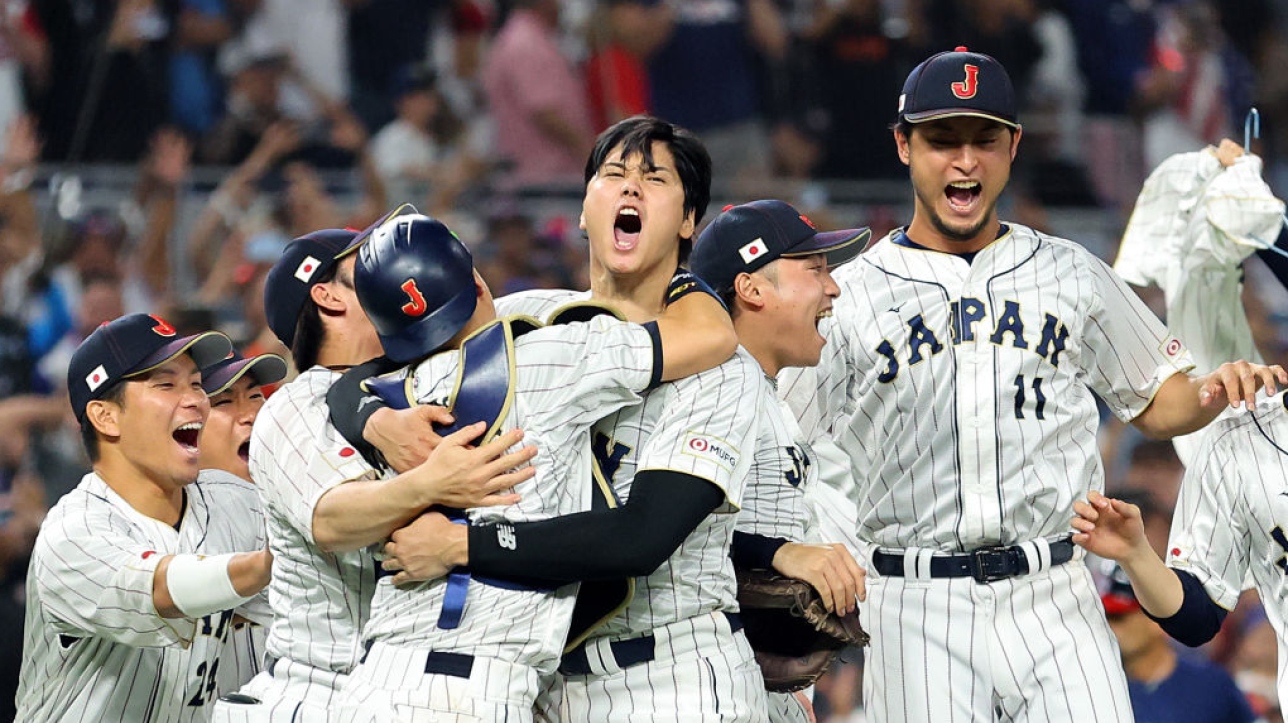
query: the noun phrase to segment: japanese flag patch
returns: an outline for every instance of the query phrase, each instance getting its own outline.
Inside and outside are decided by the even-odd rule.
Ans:
[[[95,391],[105,383],[108,379],[108,375],[103,365],[99,365],[86,376],[85,381],[90,392]]]
[[[319,260],[311,256],[306,256],[301,262],[294,275],[297,279],[305,283],[309,282],[320,264]]]
[[[768,248],[762,238],[758,238],[739,249],[739,253],[745,264],[750,264],[756,259],[768,252]]]

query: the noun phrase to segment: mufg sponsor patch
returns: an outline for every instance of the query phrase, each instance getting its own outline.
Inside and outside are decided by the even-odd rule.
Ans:
[[[690,432],[685,435],[682,444],[682,452],[702,459],[706,459],[730,471],[738,465],[739,452],[725,441],[709,436]]]

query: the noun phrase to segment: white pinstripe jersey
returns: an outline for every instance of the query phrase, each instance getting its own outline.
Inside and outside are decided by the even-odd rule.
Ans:
[[[1278,690],[1280,701],[1288,701],[1288,660],[1288,629],[1284,626],[1288,611],[1288,413],[1285,409],[1285,394],[1261,400],[1254,413],[1241,412],[1221,418],[1204,431],[1202,442],[1182,482],[1169,539],[1167,565],[1193,574],[1200,580],[1211,599],[1227,610],[1233,609],[1242,590],[1255,586],[1279,641]]]
[[[822,330],[828,340],[817,368],[784,370],[780,388],[816,448],[828,441],[848,453],[858,516],[858,539],[884,547],[961,551],[995,543],[1009,544],[1067,533],[1072,502],[1104,484],[1097,438],[1098,418],[1093,389],[1123,421],[1142,412],[1166,377],[1192,367],[1188,353],[1128,287],[1105,264],[1077,244],[1012,224],[1010,230],[968,262],[959,256],[902,246],[887,238],[833,274],[842,292]]]
[[[635,594],[627,609],[596,631],[598,637],[624,638],[716,610],[737,611],[736,586],[728,553],[738,510],[742,501],[759,428],[759,399],[772,392],[757,361],[741,347],[732,359],[717,367],[658,387],[647,395],[643,404],[620,411],[596,423],[592,446],[619,500],[626,501],[635,474],[642,470],[673,470],[711,481],[725,493],[725,503],[701,522],[666,562],[648,577],[638,579]],[[499,300],[507,313],[525,313],[543,319],[559,305],[590,298],[590,293],[540,290],[507,296]]]
[[[822,541],[815,536],[806,500],[807,490],[817,482],[817,471],[813,464],[811,449],[802,440],[799,428],[789,409],[777,397],[772,386],[765,384],[762,396],[758,401],[757,419],[761,420],[760,433],[755,442],[751,467],[736,524],[737,531],[769,537],[782,538],[793,542]]]
[[[368,550],[328,553],[318,547],[312,533],[313,511],[323,494],[342,482],[377,476],[375,472],[330,424],[325,395],[340,374],[319,366],[307,370],[272,395],[259,412],[252,430],[249,464],[252,478],[264,502],[270,547],[275,561],[268,590],[273,617],[266,644],[266,654],[336,673],[348,673],[360,658],[360,632],[368,617],[375,580],[375,564]]]
[[[37,539],[29,570],[23,665],[17,697],[19,720],[156,722],[208,720],[214,700],[220,655],[235,611],[230,610],[197,619],[161,619],[152,600],[154,568],[163,556],[182,553],[217,554],[263,549],[263,526],[243,522],[261,518],[258,499],[252,486],[234,477],[203,471],[196,482],[186,487],[186,507],[178,529],[139,513],[92,472],[51,510]],[[238,612],[263,619],[263,606],[247,605]]]
[[[476,523],[528,521],[590,510],[594,482],[591,475],[590,426],[607,412],[639,403],[653,373],[655,349],[652,336],[641,326],[602,316],[588,322],[553,326],[529,332],[515,339],[515,384],[513,402],[499,429],[521,428],[526,433],[522,444],[538,447],[536,476],[514,488],[522,499],[515,505],[472,509],[468,516]],[[403,646],[466,653],[554,671],[567,636],[577,585],[562,586],[552,593],[505,589],[470,581],[460,627],[443,631],[437,625],[447,584],[444,579],[396,589],[385,577],[378,584],[364,639]],[[445,405],[457,382],[460,354],[455,351],[432,356],[413,369],[412,389],[418,402]],[[499,536],[508,528],[498,527]]]

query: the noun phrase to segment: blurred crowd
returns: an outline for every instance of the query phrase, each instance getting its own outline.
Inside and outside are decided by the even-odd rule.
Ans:
[[[267,329],[261,301],[264,276],[289,239],[320,227],[363,227],[398,203],[411,202],[462,231],[497,294],[535,287],[587,288],[587,264],[574,203],[543,214],[531,199],[580,197],[584,161],[596,133],[618,119],[647,111],[697,131],[712,152],[718,197],[737,202],[777,195],[827,219],[828,189],[857,183],[866,222],[879,234],[905,220],[879,203],[862,204],[863,183],[905,179],[889,133],[902,80],[918,60],[960,44],[995,56],[1017,83],[1024,135],[1006,215],[1039,228],[1049,227],[1048,209],[1080,207],[1091,213],[1126,214],[1148,170],[1170,154],[1244,136],[1250,107],[1260,109],[1257,152],[1279,197],[1288,193],[1288,74],[1288,0],[0,0],[0,242],[0,636],[11,637],[0,656],[0,719],[12,714],[27,554],[44,512],[87,468],[64,397],[69,354],[98,324],[130,311],[160,312],[183,327],[227,330],[247,354],[285,351]],[[1182,468],[1168,446],[1142,442],[1110,421],[1104,433],[1110,492],[1142,500],[1162,547]],[[1221,638],[1198,653],[1224,666],[1269,720],[1274,718],[1275,638],[1254,600],[1232,615]],[[1267,360],[1284,362],[1288,295],[1260,269],[1250,267],[1248,306]],[[861,721],[861,655],[854,653],[818,686],[819,721]],[[104,203],[81,187],[78,170],[104,166],[124,169],[133,189]]]

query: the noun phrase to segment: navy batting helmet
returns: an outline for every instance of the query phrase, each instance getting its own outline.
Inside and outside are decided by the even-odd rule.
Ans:
[[[474,314],[477,299],[474,281],[472,255],[452,231],[439,221],[423,215],[410,215],[396,218],[376,229],[359,251],[354,278],[357,295],[378,334],[386,354],[392,360],[404,363],[425,357],[456,335]]]

